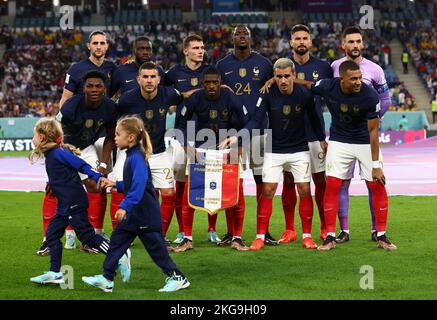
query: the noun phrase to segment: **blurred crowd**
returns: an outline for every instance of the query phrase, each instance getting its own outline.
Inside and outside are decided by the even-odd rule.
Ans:
[[[399,36],[402,42],[405,43],[416,69],[418,74],[423,80],[433,97],[437,97],[437,34],[436,21],[412,21],[408,24],[408,28],[399,28]]]
[[[0,31],[0,42],[5,43],[7,49],[0,64],[0,117],[19,116],[43,116],[56,114],[64,83],[65,73],[71,63],[87,57],[86,40],[88,35],[80,29],[72,30],[66,32],[43,30],[13,31],[4,26]],[[205,63],[214,63],[230,52],[233,47],[231,37],[233,25],[204,26],[193,22],[173,27],[164,23],[122,28],[116,31],[113,26],[106,30],[110,40],[110,46],[106,58],[118,64],[130,59],[132,44],[136,36],[146,34],[150,37],[153,43],[155,61],[166,70],[176,64],[184,61],[182,46],[183,40],[189,33],[196,33],[202,36],[206,45]],[[270,21],[267,29],[252,28],[253,49],[268,57],[273,62],[278,58],[289,54],[290,25],[285,22]],[[312,54],[330,63],[344,55],[341,46],[341,33],[343,26],[338,22],[312,25],[313,41]],[[366,46],[363,55],[385,68],[391,63],[391,50],[388,44],[394,29],[392,23],[375,23],[375,30],[365,35]],[[409,110],[414,108],[414,100],[401,84],[391,83],[392,91],[393,111],[398,109]],[[435,36],[433,41],[435,51]]]

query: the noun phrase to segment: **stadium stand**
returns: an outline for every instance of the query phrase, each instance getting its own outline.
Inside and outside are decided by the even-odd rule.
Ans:
[[[290,22],[286,20],[280,21],[273,19],[266,14],[274,9],[269,2],[253,0],[251,9],[244,0],[238,14],[213,13],[211,8],[207,6],[196,9],[196,22],[183,19],[183,7],[167,5],[149,10],[137,2],[130,2],[118,11],[113,2],[102,8],[105,26],[111,42],[107,58],[116,63],[124,63],[130,56],[132,42],[137,35],[147,34],[153,41],[155,59],[165,70],[182,61],[182,39],[190,33],[201,33],[206,45],[206,59],[208,63],[214,63],[228,53],[232,47],[231,32],[235,23],[246,23],[252,25],[253,48],[273,60],[289,54]],[[18,7],[14,27],[2,27],[0,31],[0,43],[4,43],[6,49],[0,69],[0,79],[2,86],[0,97],[0,116],[42,116],[55,113],[61,95],[65,72],[71,62],[78,61],[87,55],[84,41],[89,33],[94,8],[87,4],[84,8],[77,6],[75,12],[75,30],[66,32],[52,31],[58,19],[54,11],[33,10],[31,6]],[[352,12],[335,12],[301,13],[299,22],[309,23],[313,31],[313,54],[330,62],[342,56],[341,43],[341,32],[343,27],[360,20],[359,5],[368,4],[381,11],[381,19],[375,20],[375,29],[366,32],[366,47],[362,55],[378,64],[384,69],[392,98],[391,111],[417,110],[415,100],[399,79],[391,65],[391,54],[390,41],[397,36],[407,44],[420,75],[432,94],[437,95],[437,84],[435,58],[436,54],[435,24],[425,19],[430,8],[422,0],[411,3],[402,1],[386,3],[378,1],[353,0]],[[298,10],[297,1],[280,1],[283,10]],[[409,21],[406,12],[411,12],[410,18],[424,19],[398,28],[396,21]]]

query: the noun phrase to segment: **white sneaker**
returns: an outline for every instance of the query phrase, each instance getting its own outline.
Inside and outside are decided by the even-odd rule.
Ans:
[[[39,276],[31,278],[30,281],[35,283],[42,284],[64,284],[65,282],[64,283],[63,273],[61,272],[56,273],[56,272],[49,271]]]
[[[190,286],[190,283],[186,277],[179,276],[175,275],[172,276],[167,278],[166,281],[165,285],[163,288],[159,289],[159,292],[173,292],[186,288]]]
[[[174,244],[178,244],[182,243],[182,242],[184,239],[184,232],[181,232],[177,234],[176,238],[173,242]]]
[[[209,231],[208,234],[208,241],[214,243],[219,243],[221,240],[218,236],[216,231]]]

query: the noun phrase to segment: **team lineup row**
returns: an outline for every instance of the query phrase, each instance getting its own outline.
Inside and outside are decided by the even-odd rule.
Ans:
[[[240,147],[241,143],[237,136],[229,136],[223,140],[217,139],[219,130],[230,129],[253,131],[257,128],[261,135],[252,136],[253,144],[262,148],[265,140],[271,141],[269,152],[264,153],[263,163],[249,161],[257,187],[257,236],[249,248],[241,239],[245,211],[243,183],[240,184],[238,205],[226,210],[227,234],[222,240],[218,239],[215,227],[217,215],[209,216],[209,240],[241,251],[261,249],[266,244],[286,243],[297,239],[294,224],[294,208],[297,202],[295,186],[300,197],[299,212],[302,221],[303,237],[302,246],[309,249],[328,250],[349,239],[348,216],[348,188],[356,160],[359,160],[361,176],[368,186],[372,217],[372,236],[381,248],[392,250],[397,249],[386,237],[386,226],[388,201],[378,141],[379,119],[387,109],[390,100],[382,69],[360,55],[363,44],[361,31],[355,27],[346,28],[344,35],[346,57],[334,62],[332,66],[309,55],[312,34],[306,26],[296,25],[292,30],[291,57],[278,59],[275,64],[250,49],[250,29],[240,24],[233,31],[234,52],[219,61],[215,67],[203,65],[203,41],[194,34],[183,41],[186,64],[175,66],[164,74],[151,60],[151,42],[143,36],[134,41],[135,60],[110,72],[104,58],[108,45],[104,33],[98,31],[91,34],[89,40],[90,58],[73,65],[68,72],[58,120],[62,124],[65,142],[81,149],[81,157],[103,174],[108,174],[114,142],[121,137],[115,127],[118,118],[137,114],[142,121],[153,146],[152,154],[147,161],[153,186],[161,195],[162,232],[165,237],[175,210],[179,223],[178,246],[168,250],[180,253],[193,248],[192,231],[194,212],[187,201],[186,166],[183,160],[173,166],[167,159],[164,140],[167,111],[176,106],[176,126],[186,137],[189,120],[194,120],[196,133],[205,128],[215,133],[216,139],[208,142],[212,148]],[[99,190],[94,180],[83,174],[83,180],[88,192],[88,217],[97,234],[103,234],[103,220],[106,207],[106,193]],[[272,209],[272,199],[283,171],[284,185],[282,197],[286,226],[280,240],[276,241],[269,236],[268,227]],[[320,238],[325,241],[318,247],[311,236],[313,209],[310,187],[311,175],[316,185],[315,196],[321,222]],[[47,192],[44,199],[43,218],[45,230],[55,212],[58,195],[49,177],[49,187],[55,194]],[[112,174],[112,180],[125,182],[125,159],[129,159],[130,148],[119,148]],[[118,223],[117,212],[133,198],[113,191],[111,199],[111,214],[114,231]],[[328,146],[326,142],[322,114],[322,98],[333,117]],[[193,152],[186,139],[174,151],[181,154]],[[75,248],[74,231],[67,229],[67,248]],[[101,154],[95,148],[102,129],[106,131]],[[43,255],[52,252],[50,241],[46,241],[38,252]],[[82,248],[90,252],[99,252],[95,245],[83,242]],[[335,231],[337,213],[340,219],[341,233],[336,238]],[[106,91],[117,103],[104,96]],[[196,147],[206,141],[195,141]]]

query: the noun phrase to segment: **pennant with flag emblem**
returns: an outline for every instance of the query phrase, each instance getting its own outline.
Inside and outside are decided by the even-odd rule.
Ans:
[[[216,214],[219,210],[235,206],[238,202],[240,175],[240,169],[239,164],[230,164],[224,159],[228,158],[230,150],[212,150],[196,149],[197,154],[200,159],[199,163],[193,164],[189,163],[188,186],[188,200],[190,207],[207,212],[210,214]]]

